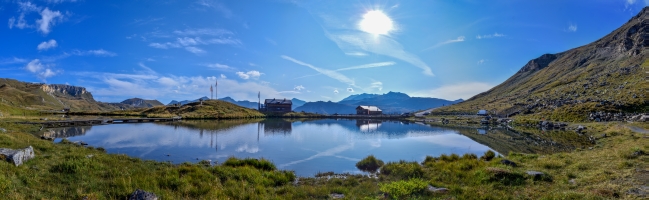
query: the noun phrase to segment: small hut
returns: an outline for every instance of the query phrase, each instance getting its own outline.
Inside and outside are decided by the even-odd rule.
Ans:
[[[382,114],[382,110],[375,106],[365,106],[361,105],[356,108],[357,114],[358,115],[380,115]]]

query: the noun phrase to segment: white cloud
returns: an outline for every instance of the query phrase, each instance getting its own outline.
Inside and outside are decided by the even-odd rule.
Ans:
[[[177,38],[178,43],[183,46],[190,46],[197,45],[200,40],[200,38],[193,38],[185,37],[183,38]]]
[[[442,42],[439,43],[433,46],[429,47],[423,50],[427,50],[439,47],[443,45],[449,44],[452,43],[461,42],[465,41],[465,36],[460,36],[456,39],[453,39]]]
[[[77,2],[77,0],[45,0],[49,3],[53,3],[54,4],[68,2]]]
[[[7,65],[14,64],[27,63],[28,61],[29,60],[25,59],[13,57],[14,58],[6,59],[0,59],[0,65]]]
[[[478,61],[477,64],[480,65],[484,64],[485,61],[486,63],[486,60],[484,59],[482,59]]]
[[[228,78],[223,74],[222,75],[221,73],[220,78],[224,79]]]
[[[576,32],[578,27],[576,27],[578,26],[574,24],[570,24],[567,30],[569,32]]]
[[[333,92],[336,94],[338,94],[340,92],[336,89],[335,88]]]
[[[73,50],[72,53],[74,55],[83,56],[90,55],[101,56],[112,57],[117,56],[117,54],[113,52],[107,51],[103,49],[99,49],[95,50],[89,50],[85,51],[77,50]]]
[[[218,63],[213,63],[215,64],[207,64],[206,66],[210,68],[218,69],[229,70],[233,70],[234,68],[227,65]]]
[[[355,66],[344,68],[338,69],[334,71],[344,71],[348,70],[361,69],[372,68],[390,66],[396,64],[395,62],[380,62],[378,63],[373,63],[362,65]]]
[[[179,84],[179,83],[171,78],[167,77],[162,77],[158,79],[157,82],[163,85],[168,86],[178,86]]]
[[[382,91],[383,87],[383,83],[379,81],[375,81],[371,83],[370,89],[376,89],[380,91]]]
[[[197,54],[201,54],[205,53],[205,51],[201,49],[196,47],[191,46],[189,47],[185,47],[185,51],[186,50],[192,53]]]
[[[347,88],[347,91],[350,92],[354,92],[354,89],[352,88]]]
[[[300,65],[306,66],[316,71],[329,77],[337,80],[348,85],[355,86],[355,81],[335,71],[326,69],[319,68],[307,63],[300,61],[288,56],[282,54],[282,58],[290,61]]]
[[[259,71],[251,70],[253,71],[243,72],[236,72],[237,75],[242,79],[249,79],[251,78],[256,79],[260,77],[263,73],[260,73]]]
[[[358,57],[367,56],[368,54],[361,52],[347,52],[344,54],[351,56],[356,56]]]
[[[401,44],[389,37],[381,35],[375,35],[359,31],[339,31],[341,32],[331,33],[327,32],[326,34],[328,38],[336,43],[340,49],[346,53],[363,52],[368,52],[388,56],[405,61],[423,70],[422,73],[428,76],[434,76],[430,67],[417,56],[405,51]]]
[[[37,48],[39,51],[42,50],[46,50],[52,48],[57,47],[57,42],[55,40],[51,39],[51,40],[40,43],[37,47]]]
[[[44,10],[40,12],[41,16],[41,19],[37,20],[36,21],[36,22],[38,26],[38,30],[44,34],[48,34],[51,30],[51,26],[55,25],[56,23],[57,22],[63,20],[63,15],[58,11],[52,11],[48,9],[50,8],[45,8]]]
[[[178,35],[185,36],[199,36],[204,35],[211,36],[234,35],[231,31],[223,29],[210,29],[205,28],[201,29],[191,29],[179,30],[173,31],[173,33]]]
[[[495,86],[487,83],[477,82],[468,82],[466,83],[460,83],[449,85],[444,85],[440,87],[434,89],[422,91],[415,92],[414,95],[418,96],[440,98],[450,100],[455,100],[461,98],[465,100],[479,93],[484,92]]]
[[[39,59],[35,59],[31,61],[25,66],[26,70],[34,74],[39,78],[44,81],[45,81],[45,79],[55,75],[59,73],[59,71],[55,71],[50,68],[50,66],[42,64],[40,60]]]
[[[294,89],[295,90],[300,91],[305,89],[305,87],[301,85],[297,85],[299,86],[295,86]]]
[[[238,147],[235,151],[240,152],[252,153],[256,153],[260,150],[259,149],[258,147],[250,146],[250,147],[246,144],[243,145]]]
[[[495,32],[494,34],[481,35],[477,35],[476,38],[477,39],[487,39],[499,37],[505,37],[506,35]]]
[[[33,12],[37,12],[41,11],[41,7],[40,7],[36,5],[31,3],[32,2],[26,1],[28,2],[18,2],[19,8],[20,8],[19,11],[25,13]]]

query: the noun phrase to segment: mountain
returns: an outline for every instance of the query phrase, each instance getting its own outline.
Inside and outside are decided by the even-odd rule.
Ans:
[[[485,92],[479,94],[462,103],[437,110],[439,112],[463,112],[474,113],[479,109],[486,109],[501,115],[518,114],[531,114],[553,120],[584,120],[589,113],[594,111],[615,112],[649,112],[649,105],[647,101],[647,90],[649,86],[646,76],[649,65],[647,48],[649,44],[649,7],[645,7],[642,11],[620,27],[602,38],[589,44],[562,52],[554,54],[545,54],[528,62],[516,73],[504,82]]]
[[[308,102],[295,98],[293,98],[292,100],[291,98],[292,104],[292,108],[293,110],[305,104],[306,103]]]
[[[138,98],[130,98],[132,99],[128,99],[121,102],[121,104],[124,104],[129,105],[136,108],[150,108],[156,106],[161,106],[165,104],[163,104],[157,100],[146,100]]]
[[[357,106],[350,105],[344,104],[328,101],[328,102],[319,101],[317,102],[308,102],[301,106],[293,110],[295,112],[300,112],[302,111],[311,113],[326,114],[354,114],[356,113],[355,109]]]
[[[379,107],[384,113],[399,113],[410,112],[443,106],[461,102],[462,100],[451,101],[434,98],[411,97],[406,94],[397,92],[389,92],[385,94],[365,94],[352,95],[336,103],[334,102],[310,102],[293,110],[297,112],[302,111],[316,113],[314,112],[332,114],[336,113],[341,114],[355,114],[355,108],[360,105],[371,105]]]
[[[18,108],[26,110],[61,110],[64,108],[70,108],[71,111],[102,111],[117,110],[118,107],[105,103],[95,101],[91,93],[87,91],[84,87],[73,86],[61,84],[29,83],[7,78],[0,78],[0,106],[6,111],[10,108]]]
[[[237,101],[233,99],[230,97],[225,97],[218,100],[224,101],[235,104],[239,106],[248,108],[253,109],[258,109],[258,102],[251,102],[247,100],[241,101]]]
[[[205,96],[198,99],[194,100],[187,100],[179,101],[173,100],[169,103],[166,105],[170,105],[180,103],[181,105],[190,104],[188,103],[198,102],[200,100],[209,100],[209,98]]]

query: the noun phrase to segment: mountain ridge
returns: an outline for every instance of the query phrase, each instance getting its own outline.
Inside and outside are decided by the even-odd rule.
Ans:
[[[474,113],[479,109],[489,109],[494,114],[506,115],[517,114],[533,114],[543,118],[550,118],[558,120],[584,120],[587,114],[591,112],[618,112],[647,111],[646,91],[649,87],[644,74],[649,64],[645,47],[649,46],[649,7],[645,7],[642,11],[618,28],[594,42],[558,53],[552,54],[544,54],[537,58],[531,60],[516,73],[500,84],[486,91],[472,97],[462,103],[437,110],[435,112],[444,113],[455,112]]]

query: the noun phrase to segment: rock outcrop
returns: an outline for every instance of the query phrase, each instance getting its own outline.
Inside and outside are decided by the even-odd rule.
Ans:
[[[32,146],[22,149],[16,149],[18,150],[4,148],[0,148],[0,159],[5,160],[7,161],[15,164],[15,166],[19,166],[23,164],[26,161],[34,158],[35,156],[34,151]]]
[[[128,200],[156,200],[159,198],[154,193],[145,191],[140,189],[137,189],[137,190],[130,194],[128,198]]]

